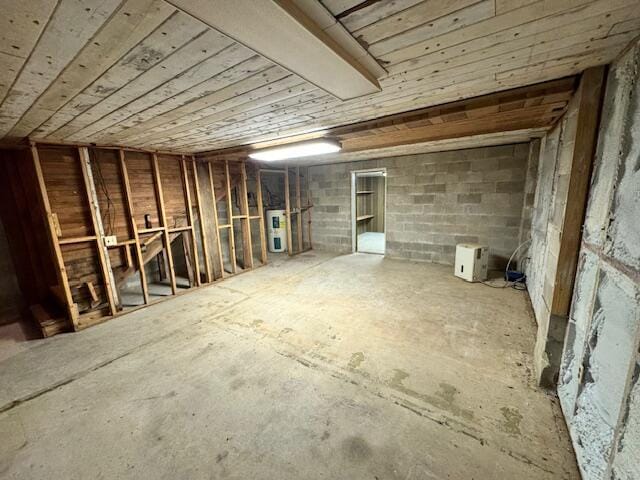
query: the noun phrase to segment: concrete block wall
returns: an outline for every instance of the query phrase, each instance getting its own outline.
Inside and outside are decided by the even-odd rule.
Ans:
[[[597,150],[571,310],[562,359],[558,391],[584,480],[630,480],[640,478],[640,150],[640,45],[636,44],[612,65],[608,77]]]
[[[508,258],[518,245],[525,192],[529,144],[519,144],[386,158],[376,160],[314,166],[309,169],[311,190],[313,199],[313,232],[314,248],[342,253],[352,252],[350,171],[385,167],[387,171],[386,237],[386,255],[390,257],[447,264],[454,264],[455,244],[472,242],[487,244],[490,248],[490,268],[503,269]]]

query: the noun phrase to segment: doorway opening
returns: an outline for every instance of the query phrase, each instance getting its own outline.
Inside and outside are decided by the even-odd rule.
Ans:
[[[354,252],[377,254],[385,255],[385,219],[386,197],[386,169],[380,169],[369,170],[353,171],[351,180],[352,190],[352,243]]]

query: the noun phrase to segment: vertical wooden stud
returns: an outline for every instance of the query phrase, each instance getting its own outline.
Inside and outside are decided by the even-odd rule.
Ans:
[[[126,164],[124,151],[121,148],[119,151],[120,167],[123,183],[128,216],[135,242],[135,251],[140,273],[141,285],[145,304],[149,304],[149,298],[148,287],[145,268],[141,248],[139,235],[137,225],[135,220],[135,216],[132,198],[131,188]]]
[[[199,181],[197,170],[197,164],[193,156],[191,158],[191,162],[193,170],[195,194],[196,195],[198,216],[200,221],[200,230],[203,249],[205,272],[207,283],[213,282],[212,271],[210,261],[208,241],[205,226],[205,222],[201,200]]]
[[[209,180],[213,204],[214,222],[215,226],[216,238],[216,243],[218,259],[221,271],[221,278],[225,278],[225,273],[222,254],[222,250],[220,238],[220,233],[217,210],[217,203],[214,184],[211,163],[207,162]]]
[[[31,148],[32,159],[38,183],[39,200],[42,208],[46,216],[48,228],[48,237],[51,248],[54,255],[54,264],[56,267],[56,274],[63,293],[68,315],[74,329],[78,330],[78,319],[79,315],[77,306],[73,300],[69,284],[61,249],[56,232],[48,196],[38,152],[36,145],[32,143]]]
[[[191,228],[190,238],[191,248],[191,252],[195,277],[195,283],[197,287],[201,284],[199,258],[195,236],[195,231],[193,219],[193,211],[190,193],[189,178],[184,156],[181,156],[181,168],[183,180],[184,192],[186,202],[188,223]]]
[[[306,207],[308,222],[308,249],[312,250],[312,201],[310,187],[309,170],[307,166],[307,171],[305,177],[307,197]]]
[[[109,259],[107,248],[104,242],[104,228],[102,222],[99,205],[91,168],[91,164],[87,147],[79,147],[78,150],[87,201],[88,201],[93,230],[93,233],[96,237],[96,245],[98,252],[98,257],[103,277],[109,308],[111,315],[117,314],[116,301],[117,296],[114,291],[115,282]]]
[[[285,203],[286,219],[287,239],[288,245],[287,250],[289,256],[293,255],[292,246],[291,216],[289,184],[289,168],[285,167],[284,172],[285,170]]]
[[[230,254],[232,266],[232,271],[234,274],[237,273],[235,246],[234,232],[233,223],[233,208],[231,196],[231,181],[230,177],[228,161],[225,159],[225,176],[227,196],[227,203],[228,217],[230,226],[229,231]]]
[[[303,251],[303,247],[302,216],[302,211],[300,185],[300,170],[299,166],[296,166],[296,181],[295,185],[296,201],[297,219],[296,217],[297,232],[298,248],[298,253]]]
[[[155,185],[156,196],[160,210],[160,218],[163,229],[166,251],[169,268],[170,279],[172,292],[175,296],[177,292],[176,280],[172,252],[170,235],[168,231],[162,185],[161,182],[159,169],[158,165],[157,154],[153,153],[152,156],[152,162]]]
[[[261,261],[262,265],[267,264],[267,247],[265,227],[264,217],[263,200],[262,196],[261,175],[261,171],[259,167],[256,167],[256,184],[257,206],[259,213],[260,231],[261,253]]]
[[[247,182],[246,165],[245,161],[242,161],[241,166],[241,183],[240,190],[242,198],[241,205],[241,214],[243,217],[241,220],[242,224],[243,240],[243,260],[244,268],[253,269],[253,262],[252,241],[250,220],[249,216],[248,195]]]

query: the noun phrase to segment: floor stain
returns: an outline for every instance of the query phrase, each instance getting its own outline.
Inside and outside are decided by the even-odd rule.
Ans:
[[[521,435],[520,424],[523,417],[517,408],[513,408],[507,407],[503,407],[500,409],[504,418],[504,421],[502,425],[502,429],[507,433],[513,435]]]
[[[398,369],[393,369],[394,375],[390,382],[390,385],[395,388],[403,389],[405,388],[402,384],[403,381],[410,376],[409,374],[402,370]]]
[[[227,450],[225,450],[217,455],[216,459],[216,463],[219,463],[226,459],[229,453]]]
[[[453,386],[443,382],[439,384],[441,388],[441,391],[435,394],[439,396],[449,403],[454,403],[456,394],[460,392]]]
[[[257,319],[252,322],[251,326],[257,329],[259,327],[264,323],[263,320],[261,320]]]
[[[388,385],[398,391],[404,394],[432,405],[449,412],[456,416],[464,418],[468,420],[472,420],[474,416],[473,411],[463,408],[456,404],[455,400],[455,396],[459,392],[456,388],[446,383],[440,383],[441,390],[434,395],[430,395],[418,392],[407,387],[402,383],[411,376],[405,371],[398,369],[393,369],[394,373],[392,379],[388,381]]]
[[[347,459],[355,463],[360,463],[365,461],[370,458],[373,454],[371,447],[368,444],[362,437],[357,436],[353,436],[346,439],[343,443],[343,450]]]
[[[235,391],[236,390],[237,390],[243,386],[244,386],[246,382],[241,378],[237,378],[232,381],[230,385],[231,390]]]
[[[282,337],[280,336],[285,335],[293,331],[293,329],[287,327],[283,329],[282,329],[278,335],[278,337]]]
[[[359,367],[365,359],[363,352],[357,352],[352,354],[351,358],[348,364],[348,368],[355,369]]]

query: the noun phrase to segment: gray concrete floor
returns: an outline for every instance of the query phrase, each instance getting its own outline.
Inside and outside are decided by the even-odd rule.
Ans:
[[[524,292],[494,289],[453,278],[450,267],[388,260],[378,255],[360,254],[338,257],[310,252],[134,312],[77,334],[64,335],[37,342],[0,363],[0,479],[215,479],[478,479],[579,479],[557,401],[532,385],[531,370],[535,328]]]

